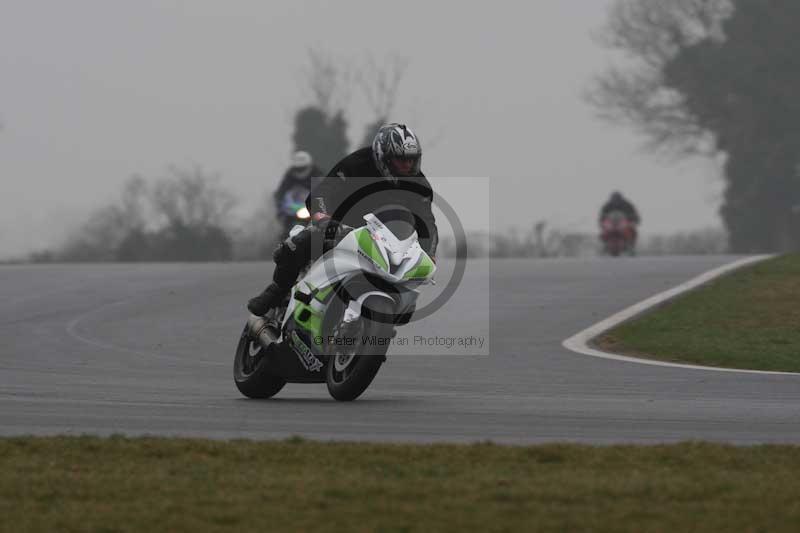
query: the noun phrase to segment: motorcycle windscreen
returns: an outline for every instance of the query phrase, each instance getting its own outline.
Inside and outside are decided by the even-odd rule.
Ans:
[[[373,214],[375,218],[381,223],[390,234],[385,241],[386,246],[390,261],[395,266],[400,264],[409,248],[417,239],[414,216],[409,210],[403,207],[386,207]]]

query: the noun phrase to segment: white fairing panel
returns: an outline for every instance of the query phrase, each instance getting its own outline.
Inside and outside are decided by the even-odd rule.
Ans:
[[[378,276],[395,285],[403,284],[411,289],[426,281],[404,279],[404,275],[415,268],[423,258],[431,259],[419,244],[416,233],[401,242],[374,215],[368,214],[364,218],[367,223],[366,227],[383,258],[389,266],[390,273],[378,266],[362,252],[355,234],[363,228],[350,232],[333,248],[316,261],[298,283],[293,287],[288,309],[284,317],[284,325],[297,306],[297,301],[294,297],[296,289],[309,294],[314,289],[323,289],[356,272],[363,272]]]

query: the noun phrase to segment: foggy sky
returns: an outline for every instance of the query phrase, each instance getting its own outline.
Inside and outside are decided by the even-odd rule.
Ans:
[[[452,1],[183,1],[1,0],[0,13],[0,259],[52,245],[96,207],[115,200],[122,182],[133,173],[155,178],[164,175],[167,164],[196,165],[222,173],[225,185],[241,198],[239,213],[245,214],[277,181],[289,156],[293,111],[311,100],[302,83],[308,47],[322,48],[338,59],[360,63],[368,52],[378,59],[395,53],[410,60],[392,120],[408,122],[420,136],[425,150],[423,166],[436,189],[435,176],[489,176],[492,181],[492,229],[513,225],[525,226],[542,217],[565,229],[593,231],[597,210],[612,189],[620,189],[636,203],[643,215],[643,234],[720,225],[716,213],[722,183],[714,164],[700,159],[669,166],[641,150],[642,138],[623,128],[599,121],[580,97],[593,76],[614,59],[593,41],[591,34],[603,25],[610,0],[494,1],[478,5]],[[485,196],[447,179],[438,191],[455,206],[468,230],[485,225],[486,217],[472,214],[487,208]],[[369,113],[356,92],[349,101],[350,141],[360,140]]]

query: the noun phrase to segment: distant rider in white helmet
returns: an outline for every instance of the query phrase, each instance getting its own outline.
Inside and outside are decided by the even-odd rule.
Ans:
[[[300,150],[292,153],[290,164],[273,196],[277,210],[280,210],[284,195],[293,188],[300,186],[310,192],[312,187],[311,180],[314,177],[319,177],[323,175],[321,170],[315,165],[311,154],[305,151]]]

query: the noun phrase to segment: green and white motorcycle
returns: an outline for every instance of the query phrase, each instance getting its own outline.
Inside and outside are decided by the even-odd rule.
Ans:
[[[415,308],[420,286],[432,283],[436,267],[431,258],[420,246],[416,232],[411,225],[370,214],[363,217],[367,225],[350,232],[334,247],[313,263],[292,289],[287,306],[270,311],[264,318],[251,315],[241,335],[236,351],[234,365],[234,380],[240,392],[249,398],[269,398],[278,393],[286,383],[326,383],[331,397],[341,401],[354,400],[364,392],[376,375],[395,336],[395,327],[408,323]]]

